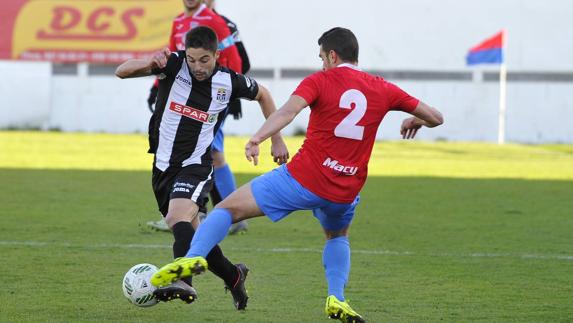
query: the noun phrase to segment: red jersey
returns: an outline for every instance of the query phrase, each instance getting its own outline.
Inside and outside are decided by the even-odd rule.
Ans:
[[[296,180],[307,189],[319,196],[330,201],[340,203],[351,203],[359,193],[367,179],[367,167],[379,125],[388,111],[393,110],[412,112],[420,101],[412,97],[395,85],[379,77],[360,71],[355,65],[343,64],[336,68],[316,73],[304,79],[293,94],[301,97],[309,104],[311,111],[306,137],[302,147],[287,165],[289,171]]]
[[[176,17],[173,22],[172,27],[169,44],[169,49],[173,52],[180,50],[185,50],[185,34],[191,29],[200,26],[206,26],[212,28],[215,32],[219,41],[220,56],[217,62],[222,66],[227,67],[238,73],[242,73],[242,62],[238,50],[234,43],[234,39],[226,23],[223,19],[204,4],[201,4],[193,16],[187,16],[183,13]]]

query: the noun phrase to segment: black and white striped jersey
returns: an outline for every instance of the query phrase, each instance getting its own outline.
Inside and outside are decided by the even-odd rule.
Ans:
[[[250,78],[223,67],[217,66],[209,79],[202,81],[196,80],[192,75],[187,65],[185,51],[171,53],[166,66],[162,69],[154,70],[153,73],[159,75],[159,89],[154,116],[149,128],[150,142],[150,152],[156,153],[154,163],[157,168],[164,171],[169,167],[183,167],[191,165],[212,165],[211,148],[215,133],[224,119],[229,102],[238,98],[254,100],[259,90],[257,82]]]

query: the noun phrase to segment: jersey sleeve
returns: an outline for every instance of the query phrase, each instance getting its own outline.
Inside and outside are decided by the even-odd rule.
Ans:
[[[410,113],[414,111],[419,104],[419,100],[416,98],[411,96],[403,90],[394,84],[386,81],[386,89],[389,93],[389,105],[391,110],[395,110],[402,111]]]
[[[240,73],[245,74],[250,70],[250,60],[247,53],[246,49],[240,37],[240,33],[236,24],[223,15],[219,16],[224,19],[230,32],[239,55],[241,60],[242,66]]]
[[[216,15],[212,21],[209,25],[216,33],[219,41],[219,45],[220,55],[219,61],[220,65],[228,68],[236,72],[242,72],[242,64],[240,55],[234,42],[234,39],[225,21],[221,17]]]
[[[167,78],[174,78],[178,71],[179,64],[183,58],[182,52],[172,52],[169,58],[165,67],[160,69],[153,69],[151,74],[157,75],[159,80]]]
[[[316,101],[320,93],[321,75],[320,73],[316,73],[307,77],[301,82],[293,93],[295,95],[302,97],[307,103],[310,106]]]
[[[259,86],[257,82],[253,79],[247,76],[240,74],[235,73],[231,72],[232,84],[232,90],[231,101],[234,99],[242,98],[250,100],[254,100],[258,94],[259,90]]]
[[[173,52],[177,51],[176,41],[175,36],[175,23],[173,23],[172,26],[170,35],[169,40],[169,44],[168,48]]]
[[[174,34],[175,34],[175,22],[173,22],[169,38],[169,42],[168,47],[169,49],[172,53],[177,51]],[[154,82],[152,87],[156,89],[159,85],[159,80],[157,77]],[[156,75],[159,75],[157,74],[153,73]]]

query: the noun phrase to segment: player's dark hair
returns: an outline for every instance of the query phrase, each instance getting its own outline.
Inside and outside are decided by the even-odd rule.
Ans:
[[[351,62],[357,62],[359,54],[359,47],[357,39],[353,33],[348,29],[339,27],[335,27],[324,33],[318,40],[319,46],[322,46],[323,51],[328,54],[331,50],[335,51],[340,58],[344,61]]]
[[[216,52],[218,48],[218,41],[217,36],[214,30],[208,27],[204,26],[200,26],[190,30],[185,37],[185,48],[202,48],[212,52]]]

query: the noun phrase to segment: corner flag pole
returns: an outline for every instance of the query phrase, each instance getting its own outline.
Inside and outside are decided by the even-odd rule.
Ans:
[[[498,127],[498,144],[501,145],[505,143],[505,130],[506,114],[507,80],[507,67],[506,62],[507,40],[507,31],[505,28],[502,33],[502,62],[500,65],[500,87],[499,104]]]

